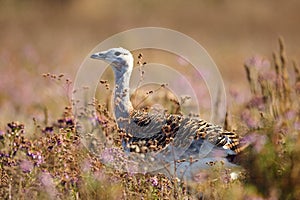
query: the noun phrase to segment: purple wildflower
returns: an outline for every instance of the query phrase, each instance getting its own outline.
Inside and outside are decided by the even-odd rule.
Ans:
[[[81,167],[83,172],[87,172],[91,170],[91,164],[88,159],[86,159],[82,162]]]
[[[104,163],[113,163],[115,159],[114,158],[114,153],[112,149],[113,148],[108,148],[104,149],[104,150],[101,155],[101,159],[102,159]]]
[[[272,83],[276,83],[277,79],[277,77],[275,71],[261,71],[259,72],[258,81],[262,82],[263,81],[270,81]]]
[[[36,165],[38,166],[44,162],[43,158],[40,152],[34,152],[36,153],[28,152],[27,155],[31,157],[35,162],[35,166]]]
[[[42,131],[45,133],[53,133],[53,127],[52,126],[49,126],[45,127],[46,128]]]
[[[239,90],[234,88],[230,88],[229,91],[229,93],[232,98],[234,102],[235,103],[242,104],[245,100],[245,99],[244,95],[241,94]]]
[[[295,118],[297,115],[297,111],[293,110],[290,110],[286,112],[285,115],[285,116],[287,120],[291,120]]]
[[[294,126],[295,130],[300,130],[300,121],[298,121],[294,123]]]
[[[254,67],[258,70],[260,71],[264,71],[269,69],[271,65],[270,66],[270,61],[268,59],[261,57],[263,56],[256,55],[251,57],[245,61],[245,64],[250,67]]]
[[[21,167],[22,171],[26,173],[31,172],[34,166],[33,167],[33,163],[27,160],[22,160],[20,164],[20,169]]]
[[[246,110],[242,112],[241,117],[241,118],[246,124],[249,128],[257,128],[259,124],[258,120],[254,118],[256,117],[252,116],[250,110]]]
[[[158,180],[156,176],[150,178],[150,182],[151,182],[153,186],[158,186]]]
[[[260,135],[256,133],[251,133],[253,134],[250,134],[244,137],[241,142],[243,144],[251,144],[257,153],[259,153],[263,148],[266,142],[267,138],[265,135]]]
[[[250,101],[248,104],[248,107],[252,108],[256,108],[261,111],[265,109],[265,105],[266,99],[264,96],[254,96]]]
[[[51,174],[47,172],[43,172],[40,176],[40,180],[45,189],[48,194],[50,198],[51,199],[55,199],[55,197],[57,193],[57,191],[56,191],[53,179],[51,176]]]
[[[73,120],[74,119],[68,119],[67,118],[66,123],[68,126],[73,126],[75,124]]]
[[[94,171],[94,176],[96,180],[101,181],[103,181],[107,179],[107,178],[106,174],[102,171],[104,170],[99,170],[95,172]]]

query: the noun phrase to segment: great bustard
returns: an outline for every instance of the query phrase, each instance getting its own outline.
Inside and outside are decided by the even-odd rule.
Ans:
[[[213,124],[199,118],[190,117],[179,115],[158,113],[148,113],[136,110],[132,106],[130,99],[129,87],[130,77],[133,69],[134,59],[130,51],[123,48],[113,48],[108,50],[92,54],[90,58],[103,60],[109,63],[112,67],[115,78],[114,103],[114,112],[118,128],[124,132],[122,144],[125,151],[130,152],[146,153],[150,151],[161,151],[165,153],[163,159],[171,161],[173,159],[188,159],[192,157],[195,159],[203,159],[207,157],[217,157],[231,161],[234,156],[240,152],[239,138],[235,133],[223,130],[222,127]],[[172,155],[174,157],[166,156],[172,153],[165,150],[173,146]]]

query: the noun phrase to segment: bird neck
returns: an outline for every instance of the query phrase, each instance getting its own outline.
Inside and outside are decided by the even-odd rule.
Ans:
[[[126,129],[126,124],[127,126],[129,122],[130,112],[131,112],[133,108],[130,100],[129,85],[131,73],[131,71],[126,71],[128,72],[122,73],[115,72],[115,80],[114,103],[114,111],[116,120],[119,128],[122,129]]]

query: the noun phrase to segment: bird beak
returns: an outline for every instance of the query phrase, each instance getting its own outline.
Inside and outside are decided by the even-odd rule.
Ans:
[[[103,52],[97,52],[99,53],[95,53],[90,56],[90,58],[96,59],[103,60],[106,58],[106,54]]]

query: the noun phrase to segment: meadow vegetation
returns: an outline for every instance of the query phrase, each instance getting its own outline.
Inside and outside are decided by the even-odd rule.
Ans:
[[[201,1],[192,0],[187,3],[178,0],[166,1],[144,1],[126,0],[121,2],[111,1],[82,1],[68,0],[36,1],[0,0],[0,195],[0,199],[250,199],[300,199],[300,84],[299,49],[299,1],[283,2],[279,0],[267,1],[252,0],[250,5],[247,1],[235,1],[231,4],[226,0]],[[109,165],[82,144],[72,106],[72,86],[77,69],[84,58],[96,44],[113,34],[133,28],[154,26],[170,28],[187,34],[203,45],[218,65],[227,89],[228,111],[224,128],[237,132],[241,137],[241,142],[248,147],[235,159],[240,166],[237,178],[232,176],[232,169],[225,168],[221,163],[217,163],[208,170],[201,173],[190,182],[159,174],[136,174],[119,170],[115,165]],[[112,74],[108,74],[109,80],[100,80],[94,105],[97,114],[90,119],[103,133],[109,144],[120,147],[120,135],[111,112],[109,98],[103,100],[101,94],[110,97],[112,90]],[[133,104],[141,108],[158,101],[173,113],[180,113],[180,103],[168,90],[141,88],[138,93],[142,96],[132,96]],[[152,55],[145,50],[145,61],[155,61],[157,55]],[[288,45],[280,38],[277,44],[274,40],[279,34],[283,35]],[[204,110],[210,106],[205,95]],[[167,59],[167,55],[159,54],[160,60]],[[166,65],[172,66],[176,64],[168,59]],[[111,151],[106,151],[106,157],[109,161]],[[139,104],[139,99],[143,100],[144,104]],[[298,56],[297,60],[291,59]]]
[[[299,98],[300,92],[300,70],[295,61],[291,62],[287,59],[283,39],[279,38],[279,50],[273,53],[273,57],[268,59],[258,56],[252,57],[246,61],[244,66],[251,93],[251,98],[227,115],[226,128],[231,129],[241,133],[242,143],[250,145],[238,156],[238,163],[242,166],[238,178],[232,179],[230,174],[231,170],[223,168],[222,164],[217,164],[197,178],[192,182],[186,182],[174,177],[169,178],[162,174],[134,174],[116,170],[113,166],[104,165],[99,158],[85,148],[81,143],[72,111],[71,102],[67,104],[60,118],[51,122],[50,125],[42,125],[34,119],[34,128],[30,134],[23,128],[27,125],[20,122],[9,122],[0,132],[0,170],[1,175],[0,196],[5,199],[100,199],[196,199],[296,199],[300,194],[300,140],[299,136],[300,128]],[[114,120],[105,102],[94,102],[97,112],[96,121],[106,137],[110,137],[115,145],[120,146],[119,134]],[[72,82],[61,75],[44,74],[43,76],[51,81],[58,81],[63,85]]]

